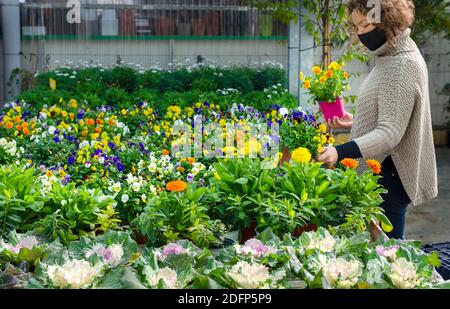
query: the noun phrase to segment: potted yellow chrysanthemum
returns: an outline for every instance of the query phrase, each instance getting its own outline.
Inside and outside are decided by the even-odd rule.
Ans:
[[[346,64],[343,63],[333,62],[329,65],[327,71],[318,66],[315,66],[311,69],[313,74],[304,77],[302,71],[300,74],[300,79],[303,83],[303,87],[311,96],[310,101],[318,102],[325,119],[326,120],[332,119],[335,115],[340,118],[345,115],[344,104],[341,96],[344,91],[349,89],[348,82],[349,74],[341,68]]]

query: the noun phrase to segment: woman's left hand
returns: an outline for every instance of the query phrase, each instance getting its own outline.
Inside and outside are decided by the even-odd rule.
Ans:
[[[336,148],[332,146],[327,146],[329,147],[325,148],[317,158],[318,161],[323,162],[327,164],[332,165],[336,164],[337,160],[338,160],[338,156]]]

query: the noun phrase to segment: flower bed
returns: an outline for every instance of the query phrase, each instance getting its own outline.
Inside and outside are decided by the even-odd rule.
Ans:
[[[389,241],[370,244],[367,232],[371,223],[378,220],[386,230],[391,225],[379,207],[384,190],[378,183],[379,163],[369,160],[370,169],[358,176],[355,162],[345,159],[333,170],[313,161],[321,148],[334,142],[325,125],[318,122],[315,116],[301,110],[275,106],[269,111],[260,112],[253,107],[236,104],[225,110],[213,102],[200,102],[188,107],[170,105],[162,115],[144,102],[124,108],[100,106],[95,109],[74,99],[62,100],[50,107],[10,103],[0,116],[0,258],[0,285],[11,287],[82,288],[99,287],[161,287],[165,288],[210,287],[288,287],[290,280],[300,280],[305,287],[345,288],[362,287],[432,287],[438,281],[431,275],[437,263],[435,255],[426,255],[414,244]],[[250,227],[260,240],[250,239],[242,245],[226,247],[228,233]],[[198,136],[202,141],[198,157],[190,149],[186,156],[183,141],[195,143]],[[276,146],[288,149],[292,153],[290,162],[280,164],[281,155]],[[318,227],[317,232],[305,232],[297,239],[291,235],[310,226]],[[244,138],[254,127],[265,128],[254,137]],[[262,156],[265,148],[275,148],[275,156]],[[188,127],[188,134],[176,130],[181,126]],[[217,143],[219,139],[226,140],[226,144]],[[144,246],[137,248],[136,239]]]

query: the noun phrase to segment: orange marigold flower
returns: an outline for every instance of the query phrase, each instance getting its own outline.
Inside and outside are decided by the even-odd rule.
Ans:
[[[190,158],[187,159],[189,163],[189,164],[193,165],[191,164],[195,163],[195,158],[190,157]]]
[[[180,180],[177,180],[169,182],[166,185],[166,190],[174,192],[181,192],[185,190],[187,186],[185,182]]]
[[[163,149],[162,152],[163,155],[169,155],[170,152],[166,149]]]
[[[340,161],[343,165],[347,167],[352,169],[356,169],[358,165],[358,164],[357,160],[349,158],[344,158],[344,159]]]
[[[29,133],[28,127],[27,129],[26,126],[23,130],[23,134],[26,135],[30,134]]]
[[[86,122],[87,125],[92,126],[96,123],[95,122],[94,119],[87,119]]]
[[[82,134],[83,138],[84,137],[88,134],[88,130],[83,130],[81,134]]]
[[[22,126],[20,125],[16,125],[16,129],[19,131],[23,130],[22,129]]]
[[[177,166],[177,170],[178,170],[183,173],[185,170],[183,167],[179,166],[178,168]]]
[[[377,160],[369,159],[371,160],[367,160],[366,163],[372,170],[375,174],[380,174],[381,172],[381,165]]]
[[[101,133],[102,129],[101,127],[97,127],[95,130],[96,133]]]
[[[98,118],[96,121],[97,124],[100,125],[103,123],[102,119]]]
[[[327,70],[326,72],[326,76],[330,78],[331,77],[333,76],[333,71],[331,70]]]
[[[20,116],[15,116],[13,119],[14,123],[16,123],[20,121]]]
[[[11,129],[13,127],[13,123],[11,122],[7,122],[6,124],[6,128],[9,129]]]

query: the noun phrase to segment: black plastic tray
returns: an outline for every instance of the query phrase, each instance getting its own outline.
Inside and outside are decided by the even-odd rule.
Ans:
[[[440,261],[441,261],[441,265],[438,269],[437,267],[437,272],[442,276],[444,280],[449,280],[450,278],[450,242],[445,242],[441,243],[424,244],[423,249],[426,253],[431,253],[435,251],[438,253]]]

